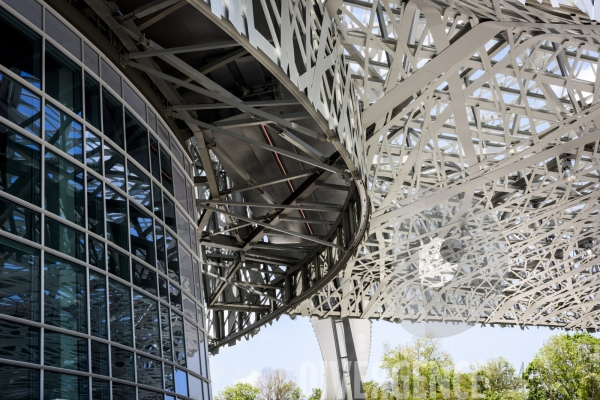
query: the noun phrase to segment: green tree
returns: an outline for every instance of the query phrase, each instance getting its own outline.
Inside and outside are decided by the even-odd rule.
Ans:
[[[311,395],[308,398],[308,400],[320,400],[322,394],[322,390],[319,388],[313,388],[312,391]]]
[[[543,345],[527,368],[523,377],[526,381],[528,390],[528,400],[554,399],[561,400],[589,400],[600,399],[600,339],[594,337],[587,333],[577,333],[575,334],[564,334],[553,336]]]
[[[508,360],[502,357],[498,357],[490,360],[483,364],[475,366],[474,376],[478,376],[477,384],[478,388],[478,392],[483,394],[486,400],[503,400],[522,399],[522,392],[519,391],[523,384],[514,367]]]
[[[304,396],[301,390],[295,382],[293,374],[283,369],[264,368],[259,377],[256,384],[259,390],[259,394],[258,398],[261,400],[302,400]]]
[[[258,388],[252,385],[247,383],[242,383],[240,382],[233,385],[228,386],[216,396],[216,400],[256,400],[260,392]]]

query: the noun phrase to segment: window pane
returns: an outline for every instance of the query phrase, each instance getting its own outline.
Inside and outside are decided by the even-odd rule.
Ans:
[[[175,207],[172,201],[165,195],[164,196],[164,211],[165,217],[164,221],[173,231],[177,233],[177,229],[175,217]]]
[[[156,217],[162,220],[163,218],[162,196],[162,194],[160,188],[157,184],[153,183],[152,182],[153,192],[153,211]]]
[[[106,344],[97,342],[92,340],[91,343],[91,371],[94,374],[109,376],[109,368],[108,345]]]
[[[108,339],[107,315],[106,292],[106,279],[104,275],[91,271],[90,270],[89,277],[90,305],[90,333],[94,336],[105,339]]]
[[[186,366],[186,357],[184,340],[184,336],[183,317],[176,312],[172,312],[171,315],[172,335],[173,339],[174,359],[175,362],[184,367]]]
[[[165,273],[167,272],[166,251],[165,243],[164,230],[163,226],[156,224],[156,241],[157,263],[158,268],[161,272]]]
[[[112,370],[112,377],[133,382],[135,381],[134,372],[134,354],[131,352],[117,347],[111,346]],[[114,392],[113,395],[116,399],[121,397],[117,397]]]
[[[39,251],[9,240],[0,237],[0,283],[0,313],[20,318],[36,321],[40,321],[40,260]]]
[[[158,141],[154,137],[150,136],[150,151],[151,171],[153,176],[160,182],[161,180],[160,163],[159,148]]]
[[[40,184],[41,170],[41,157],[40,146],[9,128],[4,125],[0,124],[0,190],[35,205],[40,206],[41,200],[41,188]]]
[[[158,361],[145,357],[138,355],[137,358],[137,383],[154,387],[162,389],[162,383],[163,379],[162,374],[162,363]]]
[[[40,360],[39,354],[40,340],[40,330],[41,329],[5,320],[0,320],[0,358],[24,362],[39,364]]]
[[[113,382],[112,385],[112,389],[113,399],[124,400],[136,400],[136,391],[134,387]]]
[[[139,263],[133,261],[133,283],[137,286],[146,291],[152,294],[157,295],[157,277],[155,272]]]
[[[189,252],[184,248],[180,245],[180,263],[181,281],[181,285],[183,289],[190,293],[194,294],[194,286],[193,271],[192,258]]]
[[[40,386],[39,378],[40,378],[39,370],[30,369],[28,368],[16,367],[12,365],[8,365],[0,364],[0,375],[3,379],[0,379],[0,393],[2,393],[3,398],[10,399],[38,399]]]
[[[24,207],[10,201],[0,198],[0,229],[23,238],[40,243],[40,215]]]
[[[126,250],[128,250],[128,232],[127,209],[127,203],[126,199],[108,186],[106,184],[106,220],[107,238],[108,240]]]
[[[207,356],[206,349],[206,343],[205,336],[204,332],[200,331],[199,332],[199,342],[200,358],[202,369],[202,375],[207,378],[208,378]]]
[[[127,165],[128,173],[128,193],[139,203],[152,212],[151,182],[151,179],[146,175],[140,171],[140,169],[128,161]]]
[[[191,247],[189,229],[189,224],[188,220],[180,210],[176,208],[177,222],[177,232],[179,236],[180,236],[184,243]]]
[[[85,117],[86,121],[96,128],[100,130],[101,129],[100,106],[100,86],[98,82],[86,73],[84,73],[85,87]]]
[[[125,159],[123,155],[117,151],[111,146],[105,142],[104,147],[104,155],[105,177],[109,179],[112,184],[125,191]]]
[[[86,43],[84,43],[84,61],[85,65],[89,68],[97,75],[99,75],[99,55]]]
[[[154,246],[154,232],[153,219],[136,207],[130,204],[130,225],[131,247],[131,252],[144,261],[152,265],[155,265]]]
[[[102,142],[100,138],[89,130],[86,130],[86,165],[94,171],[102,175],[103,174],[102,167]]]
[[[112,274],[127,281],[130,281],[130,276],[129,257],[110,247],[108,249],[108,271]]]
[[[39,137],[41,132],[41,118],[42,118],[40,97],[34,94],[23,86],[4,74],[0,73],[0,116],[5,118],[22,128]]]
[[[201,280],[201,272],[198,264],[194,259],[193,264],[193,268],[195,292],[195,297],[198,301],[202,302]]]
[[[197,400],[203,400],[203,395],[202,380],[201,380],[190,374],[188,375],[189,383],[188,381],[189,387],[189,391],[191,395],[192,396]],[[211,399],[205,398],[205,400],[209,400]]]
[[[85,235],[82,233],[76,230],[51,219],[51,218],[46,217],[45,222],[45,245],[66,255],[85,261]]]
[[[126,133],[127,153],[143,167],[150,172],[149,158],[148,137],[148,133],[145,127],[138,121],[126,110],[125,117]]]
[[[174,181],[175,197],[178,203],[181,205],[183,209],[187,209],[187,191],[186,182],[183,174],[181,170],[177,167],[175,167],[173,177],[174,175]]]
[[[87,377],[64,374],[48,371],[44,371],[44,399],[58,399],[81,400],[87,400],[89,397],[89,381]]]
[[[167,230],[166,236],[167,254],[168,274],[171,279],[178,283],[180,282],[180,275],[179,262],[177,241],[172,237]]]
[[[48,42],[46,42],[45,77],[45,92],[51,96],[76,114],[82,117],[82,72],[80,67],[79,67]]]
[[[86,268],[62,260],[46,253],[45,258],[44,276],[45,280],[44,291],[44,322],[47,324],[83,333],[87,333],[87,287]]]
[[[174,370],[173,366],[165,364],[164,367],[164,376],[165,390],[171,392],[175,392],[175,383]],[[168,399],[171,396],[167,396]]]
[[[196,322],[197,322],[197,314],[196,305],[192,299],[188,296],[185,294],[183,294],[183,305],[184,315],[188,317],[192,320]]]
[[[193,218],[195,218],[195,200],[194,198],[192,185],[186,179],[187,197],[188,202],[187,205],[187,211],[189,215]]]
[[[200,360],[198,344],[198,331],[196,327],[186,320],[184,319],[187,362],[187,367],[192,371],[200,375]]]
[[[183,151],[179,148],[178,142],[175,138],[171,137],[170,148],[176,160],[182,165],[184,165],[184,155]]]
[[[111,382],[97,379],[92,379],[92,400],[110,400],[110,383]]]
[[[104,215],[104,204],[103,185],[101,181],[95,178],[92,174],[87,174],[87,190],[88,194],[87,198],[88,204],[88,229],[92,232],[100,236],[104,236],[104,224],[105,220]]]
[[[116,144],[120,147],[124,149],[123,120],[123,108],[120,102],[113,97],[109,92],[104,89],[102,91],[103,117],[103,133]]]
[[[168,296],[168,285],[167,280],[159,276],[159,296],[163,301],[167,302],[169,301]]]
[[[44,331],[44,365],[86,372],[88,371],[88,358],[87,341],[86,339],[60,333],[47,330]]]
[[[90,237],[89,244],[89,263],[94,266],[103,270],[106,270],[104,250],[104,244]]]
[[[135,337],[136,349],[155,356],[160,357],[160,331],[158,310],[158,306],[157,302],[139,293],[134,292],[134,307],[135,329]]]
[[[110,332],[112,341],[131,347],[133,344],[132,332],[131,303],[131,298],[130,289],[112,280],[109,280],[109,299],[110,321]]]
[[[172,168],[170,156],[162,149],[160,151],[161,169],[162,183],[165,188],[173,195],[173,185]]]
[[[85,209],[85,200],[83,170],[61,157],[51,152],[47,151],[45,155],[45,209],[80,226],[85,227],[84,215]]]
[[[160,307],[161,329],[162,333],[162,339],[163,359],[168,361],[172,361],[172,347],[171,338],[170,317],[170,313],[169,308],[161,304]]]
[[[162,394],[146,390],[140,389],[138,389],[138,400],[164,400],[164,396]],[[162,386],[162,381],[161,384]]]
[[[50,144],[58,148],[81,162],[83,161],[83,136],[82,125],[50,103],[46,101],[45,120],[45,140]]]
[[[176,393],[181,394],[187,396],[188,394],[187,379],[187,375],[185,371],[183,371],[176,369],[175,375],[176,383]]]
[[[37,88],[41,88],[42,45],[42,41],[41,37],[15,18],[0,8],[0,37],[7,39],[0,41],[0,64],[29,82]]]
[[[169,291],[170,303],[172,307],[180,311],[182,311],[182,293],[180,289],[174,285],[173,284],[169,283]]]

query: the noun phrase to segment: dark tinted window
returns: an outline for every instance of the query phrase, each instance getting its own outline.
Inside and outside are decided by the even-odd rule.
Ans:
[[[85,82],[85,88],[84,92],[85,96],[85,117],[86,121],[96,128],[101,130],[100,105],[100,86],[98,82],[86,73],[85,74],[84,80]]]
[[[0,198],[0,229],[13,234],[38,243],[40,242],[40,215],[16,203]]]
[[[37,328],[5,320],[0,320],[0,358],[31,363],[40,363],[40,330]]]
[[[111,340],[126,346],[133,346],[132,329],[131,300],[131,292],[129,288],[112,280],[109,280],[109,299],[110,321],[110,326]],[[113,358],[113,368],[115,361]]]
[[[85,235],[81,232],[58,222],[46,216],[45,221],[45,245],[62,253],[78,259],[85,262]]]
[[[140,259],[152,265],[155,265],[154,244],[154,231],[153,220],[149,215],[142,211],[137,207],[130,205],[129,213],[130,217],[131,252]]]
[[[0,73],[0,116],[16,124],[20,127],[39,137],[41,132],[41,122],[42,118],[40,97],[34,94],[15,81],[4,74]]]
[[[85,372],[88,372],[88,348],[86,339],[47,330],[44,331],[44,365]]]
[[[123,108],[120,102],[113,97],[109,92],[104,89],[102,91],[103,117],[103,131],[105,135],[115,143],[122,148],[124,148],[123,121]]]
[[[79,116],[82,116],[82,69],[70,60],[52,45],[46,41],[45,78],[45,89],[46,93]]]
[[[3,379],[0,379],[0,392],[5,399],[39,399],[40,380],[40,372],[37,370],[9,365],[0,364],[0,375]]]
[[[107,303],[107,297],[106,276],[90,271],[89,276],[90,310],[90,334],[100,338],[106,339],[108,338]]]
[[[42,38],[4,10],[0,9],[0,37],[8,40],[0,40],[0,64],[31,83],[37,88],[41,88],[42,46]]]
[[[62,399],[85,400],[89,398],[89,381],[87,377],[44,371],[44,399]]]
[[[148,137],[148,133],[145,127],[127,111],[125,115],[126,135],[127,151],[129,155],[148,171],[150,171]]]
[[[76,166],[72,163],[61,157],[51,152],[47,151],[45,155],[45,208],[49,211],[67,220],[85,228],[85,209],[84,174],[83,169]]]
[[[69,115],[50,103],[46,102],[45,117],[45,140],[50,144],[58,148],[81,162],[83,161],[83,134],[82,125],[69,116]]]

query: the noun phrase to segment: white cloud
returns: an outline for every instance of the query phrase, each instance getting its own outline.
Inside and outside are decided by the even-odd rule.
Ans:
[[[250,374],[244,378],[240,379],[239,379],[235,382],[240,382],[244,383],[255,384],[260,374],[259,371],[255,370],[252,370]]]

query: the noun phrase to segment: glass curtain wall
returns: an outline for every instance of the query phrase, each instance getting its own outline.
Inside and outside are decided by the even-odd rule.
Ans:
[[[138,97],[136,104],[145,104],[125,78],[90,44],[43,3],[30,0],[0,0],[0,377],[0,398],[29,399],[207,399],[211,398],[204,323],[197,315],[204,315],[193,197],[190,189],[193,185],[188,154],[149,106],[134,109],[123,101],[123,94]],[[12,3],[22,14],[10,8]]]

